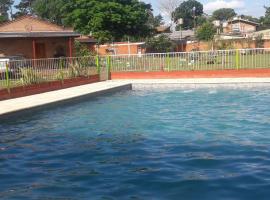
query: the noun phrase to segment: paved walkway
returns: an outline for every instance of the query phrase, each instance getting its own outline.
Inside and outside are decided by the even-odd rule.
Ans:
[[[114,91],[118,91],[124,89],[131,89],[131,84],[118,82],[112,82],[108,81],[106,82],[102,82],[90,84],[85,85],[71,88],[54,91],[35,95],[18,98],[8,100],[0,101],[0,117],[13,113],[20,111],[27,110],[38,107],[58,102],[61,102],[78,98],[85,96],[96,95]]]

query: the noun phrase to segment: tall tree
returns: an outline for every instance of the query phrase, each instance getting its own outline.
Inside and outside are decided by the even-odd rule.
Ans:
[[[234,9],[230,8],[223,8],[219,9],[213,12],[212,17],[213,20],[217,20],[224,21],[228,20],[236,16],[237,15]]]
[[[11,15],[11,13],[10,13],[12,8],[11,8],[14,2],[13,0],[0,0],[0,23],[4,22],[9,20],[9,15]]]
[[[176,9],[174,15],[174,20],[176,21],[181,18],[183,19],[183,23],[182,27],[185,29],[191,29],[195,27],[195,29],[199,18],[200,17],[203,15],[203,5],[199,2],[195,0],[187,0],[180,4],[181,5],[177,8]]]
[[[158,2],[159,4],[159,8],[164,15],[171,21],[171,24],[174,23],[174,12],[177,7],[179,7],[179,5],[184,1],[182,0],[159,0]]]
[[[21,0],[18,5],[15,5],[15,8],[18,10],[14,15],[15,18],[21,16],[26,15],[33,14],[33,12],[32,5],[35,0]]]
[[[154,15],[153,13],[149,13],[149,16],[148,23],[151,28],[155,28],[159,26],[164,25],[164,23],[162,15],[158,14],[160,15],[154,16]]]
[[[196,33],[196,37],[200,40],[204,41],[208,41],[213,40],[214,36],[216,32],[216,28],[214,26],[211,22],[205,22],[204,24],[197,29]]]
[[[64,4],[70,2],[73,0],[35,0],[32,6],[33,8],[34,13],[38,16],[51,22],[59,25],[63,25],[63,21],[64,17],[68,14],[63,10]]]
[[[149,11],[151,11],[151,5],[135,0],[70,0],[64,7],[64,11],[67,15],[65,18],[65,23],[69,25],[73,25],[76,30],[84,34],[91,34],[95,37],[101,42],[110,41],[116,41],[120,40],[125,36],[137,37],[139,38],[148,36],[151,30],[147,23],[149,18]]]
[[[270,26],[270,7],[266,7],[265,5],[266,12],[265,10],[265,15],[262,20],[263,26],[265,28],[269,28]]]

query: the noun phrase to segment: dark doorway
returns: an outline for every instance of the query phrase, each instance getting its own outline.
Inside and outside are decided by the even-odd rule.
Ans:
[[[36,54],[36,58],[38,59],[42,58],[46,58],[46,50],[45,43],[37,43],[35,44]]]

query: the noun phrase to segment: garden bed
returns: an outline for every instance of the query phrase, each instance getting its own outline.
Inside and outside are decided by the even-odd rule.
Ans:
[[[63,81],[56,81],[44,82],[42,83],[16,87],[10,88],[9,92],[8,89],[4,89],[0,90],[0,100],[4,100],[8,99],[15,98],[32,95],[51,91],[62,89],[86,84],[98,82],[100,81],[99,76],[100,75],[92,75],[88,77],[80,77],[68,79],[66,79]]]

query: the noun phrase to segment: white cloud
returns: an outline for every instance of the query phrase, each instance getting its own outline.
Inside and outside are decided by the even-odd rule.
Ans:
[[[230,1],[222,0],[215,0],[210,2],[209,2],[204,5],[204,11],[208,13],[210,13],[220,8],[226,8],[241,9],[245,7],[245,4],[243,0],[228,0]]]

